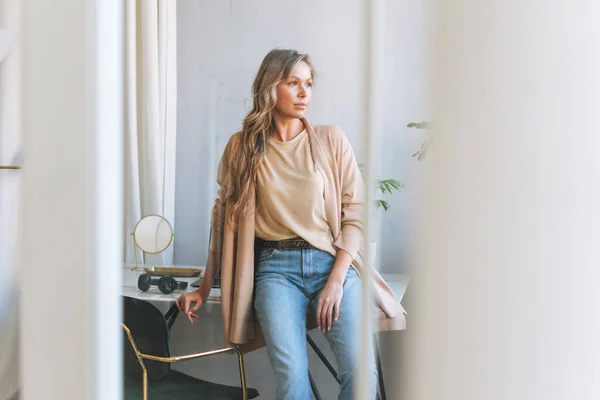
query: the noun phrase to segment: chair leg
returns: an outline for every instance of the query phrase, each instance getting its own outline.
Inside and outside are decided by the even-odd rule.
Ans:
[[[169,331],[170,331],[179,314],[179,310],[176,304],[173,304],[166,314],[165,315],[165,319],[167,322],[168,327]]]
[[[316,344],[311,337],[307,334],[307,341],[324,364],[330,372],[339,385],[341,382],[335,369],[331,364],[323,353]]]
[[[376,362],[377,371],[378,375],[379,391],[379,396],[380,400],[386,400],[386,396],[384,383],[383,372],[381,367],[379,347],[378,341],[377,337],[374,337],[374,342]]]
[[[145,370],[143,370],[143,400],[148,400],[148,382],[147,371]]]
[[[321,396],[315,383],[311,373],[308,371],[310,385],[314,396],[316,400],[322,400]]]
[[[243,355],[240,350],[236,348],[236,353],[238,357],[238,360],[240,375],[242,394],[242,398],[243,400],[247,400],[248,397],[246,384],[245,373],[244,365],[243,360]]]
[[[376,366],[378,375],[378,385],[377,400],[387,400],[385,390],[382,367],[381,367],[379,346],[377,337],[374,335],[373,339],[376,362]],[[335,370],[331,364],[309,335],[307,333],[307,340],[309,344],[328,369],[339,384],[340,380]],[[321,400],[320,394],[309,370],[309,379],[314,396],[317,400]]]
[[[139,350],[129,328],[125,324],[121,323],[121,325],[124,330],[126,334],[138,361],[142,369],[143,375],[143,400],[148,400],[148,380],[146,367]]]

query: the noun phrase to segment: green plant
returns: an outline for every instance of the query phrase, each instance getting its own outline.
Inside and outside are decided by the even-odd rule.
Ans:
[[[402,183],[394,179],[388,179],[382,180],[376,177],[375,181],[375,185],[376,191],[380,191],[384,195],[392,195],[396,191],[400,191],[405,187]],[[390,207],[388,202],[382,199],[376,199],[375,202],[375,207],[378,211],[382,207],[386,212]]]
[[[427,138],[423,142],[421,146],[420,150],[413,154],[412,157],[417,157],[418,162],[425,158],[430,147],[432,136],[431,129],[431,125],[427,122],[424,121],[420,122],[412,122],[407,125],[407,127],[422,130],[427,130]]]
[[[375,189],[376,193],[379,192],[383,195],[393,195],[394,191],[401,191],[406,186],[397,180],[393,179],[380,179],[379,177],[375,177]],[[387,201],[383,199],[376,199],[374,202],[375,209],[378,210],[382,207],[386,212],[391,206]],[[364,164],[359,164],[360,171],[364,174]]]

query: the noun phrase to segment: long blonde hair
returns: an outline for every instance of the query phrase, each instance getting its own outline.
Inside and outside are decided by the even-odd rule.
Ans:
[[[267,150],[269,137],[276,127],[274,115],[274,111],[277,100],[277,85],[288,77],[294,67],[300,62],[304,62],[310,67],[312,77],[314,78],[314,69],[307,54],[301,54],[295,50],[281,49],[273,49],[264,58],[253,83],[252,90],[253,107],[244,120],[240,139],[234,142],[231,151],[230,163],[225,174],[223,185],[225,189],[225,202],[230,211],[231,220],[229,221],[235,230],[239,215],[255,211],[249,209],[251,189],[255,186],[259,166]]]

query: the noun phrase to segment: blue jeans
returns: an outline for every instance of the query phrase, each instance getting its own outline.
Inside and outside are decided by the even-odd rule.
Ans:
[[[316,309],[319,295],[326,283],[335,261],[335,257],[323,251],[315,249],[288,249],[284,250],[267,248],[260,251],[255,273],[254,304],[258,320],[263,331],[271,364],[276,378],[276,391],[278,400],[311,400],[312,396],[308,375],[307,336],[307,317],[316,321]],[[333,321],[331,331],[324,333],[336,357],[338,366],[338,376],[341,380],[339,399],[353,399],[353,382],[359,354],[359,326],[361,303],[361,282],[355,270],[350,266],[346,277],[338,321]],[[377,373],[373,356],[371,351],[370,369],[373,374],[373,384],[372,393],[374,399],[376,392],[376,381]]]

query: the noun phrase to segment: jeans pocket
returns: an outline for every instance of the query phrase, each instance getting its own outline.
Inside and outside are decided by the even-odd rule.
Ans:
[[[261,263],[270,259],[275,254],[276,250],[275,248],[263,248],[260,252],[258,262]]]

